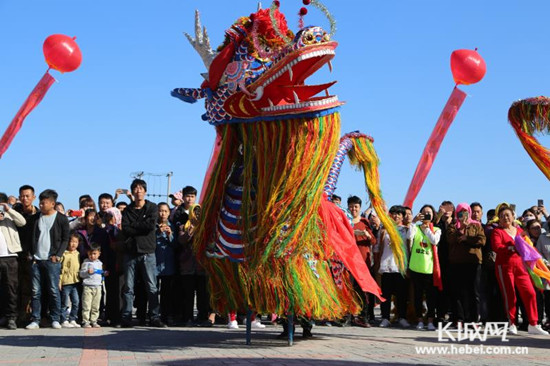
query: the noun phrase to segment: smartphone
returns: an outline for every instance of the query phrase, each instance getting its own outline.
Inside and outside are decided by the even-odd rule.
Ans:
[[[129,191],[128,189],[123,189],[121,190],[123,194],[128,195]]]
[[[543,199],[538,199],[538,201],[537,206],[540,207],[544,206],[544,204]]]
[[[516,210],[516,205],[514,204],[510,204],[510,208],[513,209],[511,210],[515,212]]]
[[[5,210],[3,205],[0,205],[0,213],[3,213],[4,211]]]
[[[430,213],[427,213],[423,215],[423,220],[426,221],[431,221],[432,219],[432,217]]]

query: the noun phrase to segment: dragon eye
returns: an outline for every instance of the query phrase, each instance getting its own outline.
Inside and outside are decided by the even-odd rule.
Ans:
[[[326,42],[330,41],[330,35],[326,33],[323,35],[323,41]]]
[[[305,36],[305,40],[309,43],[313,41],[315,37],[314,36],[312,33],[307,33]]]

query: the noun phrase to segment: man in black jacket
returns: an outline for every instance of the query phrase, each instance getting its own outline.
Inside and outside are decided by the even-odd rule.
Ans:
[[[136,272],[141,273],[147,292],[151,325],[157,327],[167,327],[159,318],[159,304],[157,287],[156,264],[155,252],[156,248],[156,228],[158,212],[157,205],[145,199],[147,188],[146,182],[140,179],[135,179],[131,185],[131,190],[135,200],[123,211],[122,220],[121,234],[125,244],[125,250],[123,264],[123,269],[125,276],[125,284],[122,291],[123,302],[122,317],[122,327],[131,327],[132,311],[133,307],[135,278]]]
[[[32,261],[32,308],[31,323],[25,328],[30,329],[38,329],[41,316],[41,300],[42,282],[48,294],[49,306],[52,328],[58,329],[62,328],[59,322],[61,309],[59,286],[61,267],[60,261],[69,241],[69,223],[67,217],[58,213],[55,209],[58,195],[54,190],[47,189],[39,195],[40,212],[31,217],[32,237],[32,245],[31,249]]]

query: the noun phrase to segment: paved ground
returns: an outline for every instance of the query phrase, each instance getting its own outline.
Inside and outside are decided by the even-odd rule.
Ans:
[[[326,366],[339,365],[352,366],[377,364],[394,365],[413,364],[440,365],[471,364],[476,365],[548,365],[550,361],[550,337],[528,335],[524,332],[509,337],[509,342],[502,342],[500,338],[492,337],[482,346],[528,347],[528,355],[418,355],[415,346],[442,346],[448,350],[452,347],[466,347],[464,342],[440,343],[437,339],[437,332],[394,329],[345,327],[313,327],[314,339],[302,340],[299,328],[294,346],[288,347],[286,341],[275,339],[283,328],[269,325],[266,329],[253,331],[252,345],[245,346],[245,329],[228,330],[221,326],[210,328],[173,328],[161,329],[142,327],[127,329],[102,328],[98,329],[67,329],[55,330],[47,327],[32,331],[21,329],[16,331],[0,330],[0,365],[151,365],[315,365]],[[480,348],[480,341],[469,344]]]

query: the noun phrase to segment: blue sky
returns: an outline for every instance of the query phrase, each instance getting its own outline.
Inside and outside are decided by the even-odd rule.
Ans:
[[[193,32],[194,9],[200,10],[214,48],[223,40],[223,32],[239,17],[255,11],[257,1],[196,1],[184,0],[140,1],[30,1],[0,0],[0,33],[2,40],[0,79],[0,129],[2,133],[46,69],[41,46],[47,35],[58,33],[76,36],[84,57],[81,68],[71,74],[52,73],[57,80],[39,106],[30,115],[0,163],[0,190],[14,195],[21,184],[31,184],[38,190],[56,188],[67,209],[76,207],[79,194],[98,194],[129,186],[132,172],[173,173],[173,190],[189,184],[200,189],[215,136],[213,127],[201,120],[202,103],[188,105],[168,95],[174,87],[199,87],[204,66],[181,32]],[[437,206],[444,198],[457,202],[480,200],[487,209],[502,201],[515,202],[520,210],[536,203],[539,197],[549,202],[548,182],[523,149],[507,121],[507,111],[513,100],[548,94],[550,76],[547,17],[550,12],[549,1],[496,1],[356,1],[324,0],[338,23],[335,38],[339,43],[331,74],[325,68],[311,78],[310,83],[339,80],[330,90],[348,103],[342,108],[342,134],[356,129],[373,136],[381,162],[380,173],[384,196],[389,205],[402,202],[424,145],[453,87],[449,61],[452,50],[478,47],[487,64],[487,75],[479,84],[461,87],[468,95],[449,132],[415,205],[431,203]],[[367,198],[361,176],[345,164],[336,193],[344,197],[354,194]],[[301,1],[280,1],[292,29],[296,30]],[[312,7],[304,23],[329,27],[327,20]],[[166,193],[166,180],[150,177],[150,193]],[[542,136],[541,143],[548,144],[550,139]]]

